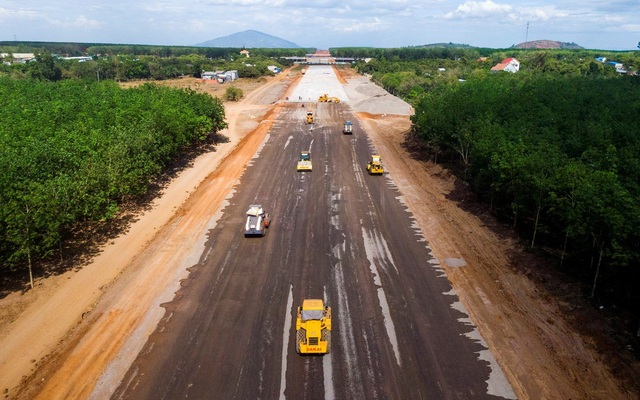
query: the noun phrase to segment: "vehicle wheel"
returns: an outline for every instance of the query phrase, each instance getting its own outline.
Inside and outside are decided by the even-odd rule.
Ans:
[[[306,333],[305,329],[299,329],[296,333],[296,352],[299,354],[301,354],[300,343],[304,341],[305,339]]]
[[[321,334],[321,340],[326,341],[327,343],[327,354],[330,353],[331,349],[331,331],[327,329],[324,329]]]

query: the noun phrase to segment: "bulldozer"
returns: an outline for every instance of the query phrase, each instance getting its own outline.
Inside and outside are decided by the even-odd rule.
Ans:
[[[372,155],[367,163],[366,168],[369,174],[371,175],[378,174],[382,174],[384,173],[384,169],[381,160],[381,156],[379,155]]]
[[[312,112],[310,111],[306,113],[306,124],[313,124],[314,122],[314,117]]]
[[[296,329],[296,352],[299,354],[326,354],[330,353],[331,347],[331,335],[332,323],[331,308],[324,305],[323,300],[319,299],[305,299],[302,304],[297,310]]]

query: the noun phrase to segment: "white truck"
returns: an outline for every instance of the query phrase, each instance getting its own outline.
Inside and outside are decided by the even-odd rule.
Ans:
[[[246,221],[245,225],[244,232],[245,237],[258,236],[265,236],[265,229],[269,227],[270,223],[270,218],[269,214],[264,211],[262,205],[255,204],[250,206],[246,214]]]
[[[346,121],[345,125],[344,125],[342,133],[345,134],[352,134],[353,132],[352,128],[353,128],[351,121]]]

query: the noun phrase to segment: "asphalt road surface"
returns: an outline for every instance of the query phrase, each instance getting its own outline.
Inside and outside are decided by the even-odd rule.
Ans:
[[[135,399],[277,399],[474,399],[515,398],[512,390],[465,311],[416,224],[392,181],[393,171],[382,176],[369,176],[364,168],[368,158],[375,150],[346,103],[313,103],[307,104],[291,103],[283,108],[265,141],[236,186],[215,227],[209,232],[205,251],[173,301],[165,305],[167,313],[115,392],[112,398]],[[323,298],[333,311],[332,352],[324,356],[299,356],[295,350],[295,311],[305,298]],[[250,204],[261,204],[273,217],[265,238],[244,238],[245,213]],[[313,172],[295,172],[300,150],[311,150]],[[354,122],[354,135],[344,135],[340,132],[346,119]],[[311,127],[303,122],[307,110],[315,111],[316,123]]]

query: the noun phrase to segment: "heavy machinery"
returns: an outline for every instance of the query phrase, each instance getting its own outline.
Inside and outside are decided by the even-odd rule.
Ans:
[[[326,93],[320,96],[319,97],[318,102],[327,102],[340,103],[340,101],[338,97],[331,97],[326,94]]]
[[[352,129],[353,127],[351,121],[346,121],[346,122],[343,128],[342,133],[345,134],[351,134],[353,133]]]
[[[306,114],[306,123],[309,124],[313,124],[314,122],[314,117],[312,112],[310,111],[309,110]]]
[[[324,305],[323,300],[319,299],[305,299],[302,304],[297,310],[296,329],[296,350],[298,354],[325,354],[330,353],[331,347],[331,333],[332,325],[331,308]]]
[[[301,151],[298,163],[297,164],[297,171],[312,171],[312,167],[311,156],[309,151]]]
[[[251,205],[246,213],[247,217],[244,232],[245,237],[256,236],[265,236],[265,229],[269,227],[271,218],[269,214],[265,212],[262,206],[258,204]]]
[[[381,160],[381,156],[379,155],[372,155],[367,163],[366,168],[369,174],[371,175],[378,174],[382,174],[384,173],[384,169]]]

